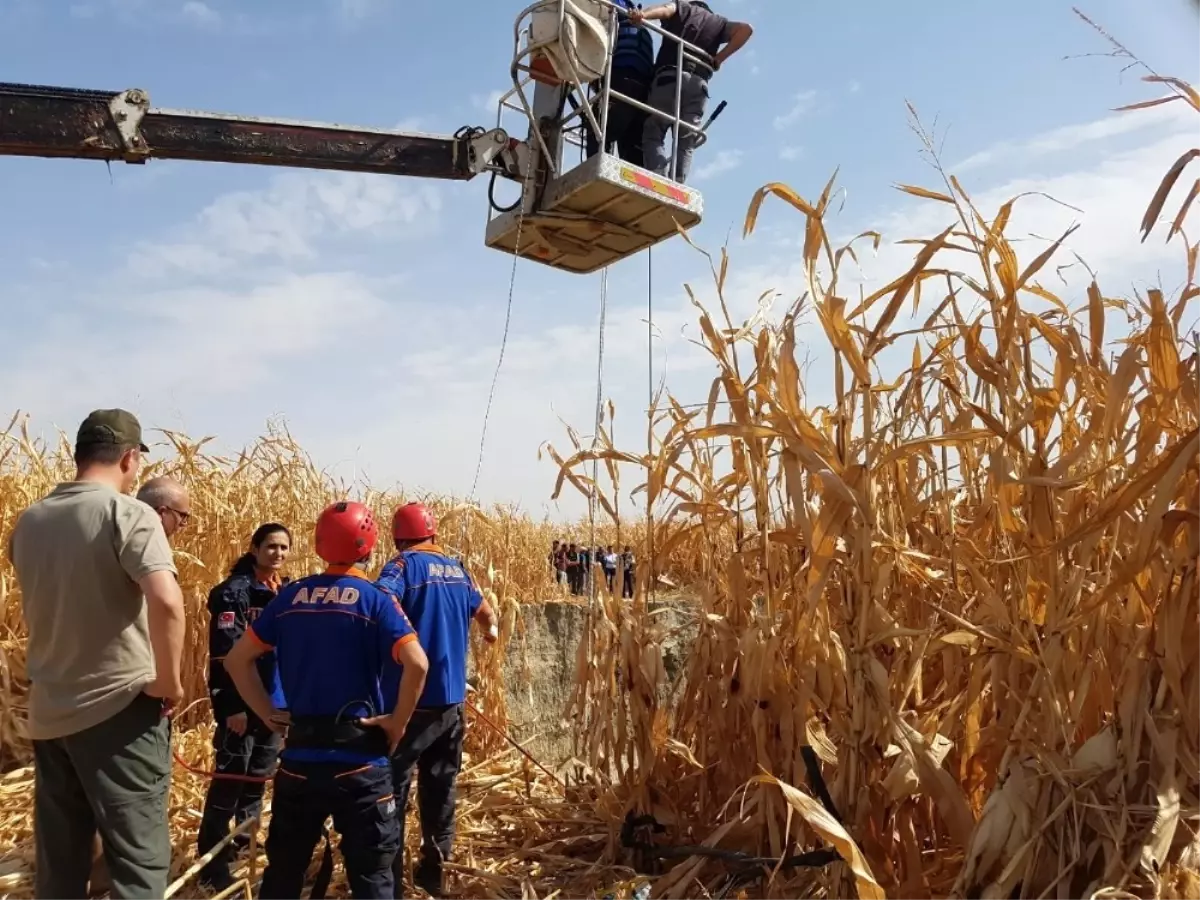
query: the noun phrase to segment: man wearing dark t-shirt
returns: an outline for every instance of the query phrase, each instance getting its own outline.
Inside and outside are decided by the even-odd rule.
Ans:
[[[701,0],[677,0],[642,10],[633,10],[629,18],[636,23],[649,20],[661,20],[664,31],[704,50],[713,60],[713,65],[684,57],[682,75],[677,71],[678,43],[663,39],[655,64],[655,72],[647,101],[649,105],[670,115],[674,113],[676,81],[680,80],[680,99],[679,118],[686,123],[699,128],[703,118],[709,94],[708,82],[715,70],[744,45],[752,34],[752,26],[743,22],[735,22],[713,12]],[[656,116],[647,116],[643,131],[644,167],[661,175],[670,175],[671,155],[664,148],[666,133],[673,126]],[[686,131],[677,137],[678,146],[676,180],[681,183],[686,181],[696,143],[696,132]]]

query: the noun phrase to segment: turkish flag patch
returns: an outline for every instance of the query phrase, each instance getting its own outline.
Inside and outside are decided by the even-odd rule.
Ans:
[[[232,629],[236,624],[236,617],[233,611],[220,612],[217,624],[219,629]]]

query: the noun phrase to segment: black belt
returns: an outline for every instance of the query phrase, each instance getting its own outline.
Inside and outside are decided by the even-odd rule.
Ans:
[[[387,757],[389,748],[387,736],[382,729],[375,727],[363,727],[353,720],[341,719],[334,716],[303,716],[292,718],[287,729],[286,745],[292,749],[345,749],[365,752]]]
[[[696,75],[706,79],[711,78],[715,70],[709,65],[698,61],[685,58],[682,68],[684,72]],[[660,67],[655,73],[655,81],[662,79],[664,75],[669,75],[673,78],[677,68],[675,64],[671,63]]]

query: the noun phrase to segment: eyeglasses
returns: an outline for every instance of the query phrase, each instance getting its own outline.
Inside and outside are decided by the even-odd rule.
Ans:
[[[170,506],[165,506],[160,509],[164,509],[173,513],[179,518],[180,528],[186,525],[190,517],[190,513],[176,509]]]

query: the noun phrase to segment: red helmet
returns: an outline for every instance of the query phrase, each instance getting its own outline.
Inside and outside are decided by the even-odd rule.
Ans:
[[[436,518],[430,510],[421,503],[410,503],[398,508],[394,513],[392,525],[393,537],[400,541],[411,541],[422,540],[435,536],[437,529],[437,523]]]
[[[376,544],[378,531],[372,511],[363,504],[350,501],[342,501],[327,507],[318,518],[315,529],[315,552],[330,565],[352,565],[370,554]]]

